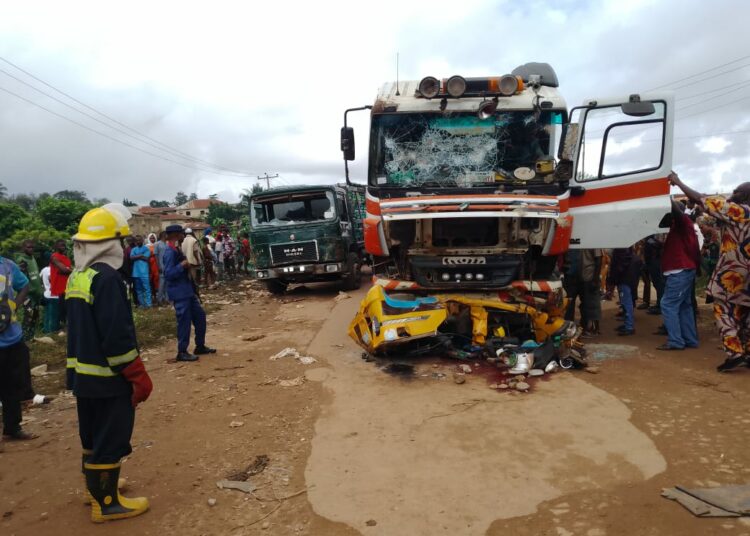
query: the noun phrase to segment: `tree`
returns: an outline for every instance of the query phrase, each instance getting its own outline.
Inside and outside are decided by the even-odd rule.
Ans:
[[[214,193],[214,194],[209,195],[209,199],[214,200],[218,200],[218,194]]]
[[[8,202],[0,202],[0,238],[3,239],[9,237],[18,230],[21,230],[30,225],[32,217],[29,213],[20,206],[16,204]]]
[[[188,198],[186,194],[182,191],[178,191],[175,197],[175,206],[179,206],[183,205],[188,202]]]
[[[7,189],[1,182],[0,185],[0,200],[2,200],[6,199],[7,195]]]
[[[168,201],[164,200],[152,200],[149,202],[149,206],[153,208],[161,208],[168,207],[170,206]]]
[[[131,207],[138,206],[138,204],[132,201],[127,198],[124,198],[122,204],[127,207]]]
[[[35,213],[45,225],[59,231],[67,233],[71,235],[75,233],[78,223],[84,214],[93,207],[91,203],[50,197],[39,201],[35,209]]]
[[[22,194],[16,194],[10,197],[9,200],[12,203],[17,205],[21,207],[27,211],[32,211],[35,207],[40,197],[37,195],[32,193],[28,194],[20,193]],[[42,194],[47,196],[50,194]]]
[[[194,192],[190,194],[188,200],[189,201],[197,200],[198,198],[197,193]]]
[[[111,203],[111,202],[108,198],[104,197],[100,198],[94,198],[92,201],[92,205],[97,206],[102,206]]]
[[[76,190],[61,190],[52,195],[57,199],[61,199],[81,202],[84,203],[89,203],[88,197],[85,192]]]
[[[220,204],[213,204],[209,206],[207,218],[208,222],[211,226],[216,226],[222,223],[230,223],[240,219],[244,212],[239,207],[228,204],[222,203]]]

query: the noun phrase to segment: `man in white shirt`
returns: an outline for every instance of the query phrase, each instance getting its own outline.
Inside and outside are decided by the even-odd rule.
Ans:
[[[60,298],[51,295],[50,270],[49,264],[40,270],[40,275],[44,289],[44,294],[43,292],[45,308],[43,323],[43,333],[51,333],[53,330],[53,326],[57,325],[58,320],[53,317],[57,315],[57,308],[50,306],[50,301],[59,299]]]

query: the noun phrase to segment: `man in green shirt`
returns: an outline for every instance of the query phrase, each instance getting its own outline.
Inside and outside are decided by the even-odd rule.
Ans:
[[[16,257],[16,262],[29,280],[29,289],[28,298],[25,304],[21,304],[22,316],[22,323],[24,339],[29,340],[33,339],[39,322],[39,308],[43,295],[43,291],[39,268],[34,255],[35,244],[33,240],[27,239],[22,244],[22,251]]]

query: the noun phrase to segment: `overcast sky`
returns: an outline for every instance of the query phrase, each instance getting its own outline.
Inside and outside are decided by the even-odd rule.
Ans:
[[[501,75],[528,61],[550,62],[557,71],[562,92],[571,108],[587,97],[621,96],[670,83],[678,100],[674,164],[684,180],[706,191],[725,191],[750,178],[750,131],[699,138],[708,134],[750,130],[750,57],[683,82],[672,82],[750,55],[750,1],[481,1],[277,2],[131,2],[4,2],[0,24],[0,56],[85,103],[169,147],[168,152],[140,142],[76,112],[8,76],[5,71],[61,99],[66,98],[0,60],[0,180],[11,193],[79,189],[92,196],[146,203],[152,199],[172,199],[178,190],[235,201],[241,189],[250,187],[255,179],[220,175],[201,170],[173,150],[222,167],[252,174],[280,174],[275,184],[343,181],[339,136],[344,108],[372,103],[379,85],[395,78],[395,55],[400,52],[400,78]],[[89,131],[11,95],[7,90],[107,135],[184,165],[150,156]],[[363,114],[355,122],[359,157],[352,178],[363,181],[368,118]]]

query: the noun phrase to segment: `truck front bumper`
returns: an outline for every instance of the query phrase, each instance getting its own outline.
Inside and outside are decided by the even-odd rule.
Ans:
[[[276,279],[280,278],[289,281],[303,281],[321,278],[339,278],[344,270],[345,264],[338,262],[328,263],[301,264],[263,269],[256,269],[254,273],[255,278],[259,280]]]

